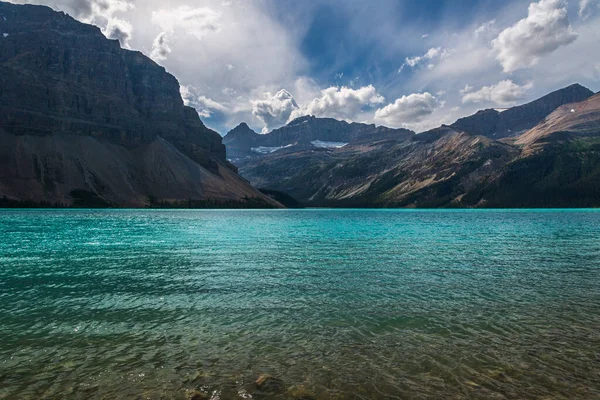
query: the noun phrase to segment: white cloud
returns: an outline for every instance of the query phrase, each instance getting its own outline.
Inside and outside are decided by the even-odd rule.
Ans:
[[[199,40],[201,40],[210,33],[217,32],[221,29],[221,14],[207,7],[193,8],[185,5],[177,8],[169,9],[163,9],[152,12],[152,22],[160,27],[164,31],[172,33],[180,29],[185,33],[194,37]]]
[[[437,98],[428,92],[422,93],[415,93],[399,98],[394,102],[376,111],[375,116],[375,120],[392,127],[414,127],[426,117],[432,114],[436,108],[440,107],[441,105]]]
[[[476,91],[471,91],[474,89],[468,85],[461,91],[463,104],[470,103],[492,103],[497,105],[506,106],[514,104],[516,101],[524,99],[526,96],[528,91],[533,88],[533,84],[529,83],[522,86],[516,84],[510,80],[504,80],[495,85],[485,86]]]
[[[383,103],[386,99],[379,94],[373,85],[369,85],[357,89],[353,89],[345,86],[339,87],[330,87],[321,91],[320,95],[312,100],[306,105],[294,111],[290,117],[292,119],[305,115],[313,115],[319,117],[327,117],[354,121],[367,108]]]
[[[461,95],[463,95],[467,93],[469,93],[473,91],[473,87],[468,84],[464,86],[464,88],[459,91]]]
[[[421,56],[408,57],[398,71],[399,73],[403,71],[405,67],[415,68],[422,65],[426,64],[429,69],[434,67],[433,61],[441,59],[448,56],[448,51],[439,47],[429,49],[426,53]]]
[[[496,20],[494,19],[480,25],[474,32],[475,37],[479,37],[484,35],[490,31],[494,26],[496,22]]]
[[[129,48],[129,41],[131,37],[133,32],[133,28],[131,24],[127,21],[117,18],[113,17],[108,20],[103,32],[107,38],[119,40],[120,44],[125,48]]]
[[[592,12],[591,8],[594,3],[595,3],[598,8],[600,8],[600,2],[597,0],[580,0],[579,5],[579,16],[584,19],[588,18]]]
[[[505,72],[510,73],[522,68],[530,67],[537,64],[542,57],[553,52],[562,46],[566,46],[576,40],[578,35],[574,32],[569,21],[565,0],[540,0],[539,2],[530,4],[527,17],[501,32],[497,38],[492,41],[492,46]]]
[[[253,2],[235,1],[225,8],[219,0],[206,0],[194,3],[187,0],[174,0],[168,4],[155,0],[144,0],[144,10],[139,10],[135,13],[134,26],[147,26],[144,30],[136,30],[136,36],[133,42],[137,48],[147,48],[146,52],[150,55],[153,42],[160,32],[166,32],[171,53],[160,63],[184,85],[189,85],[202,89],[200,94],[227,107],[223,113],[212,111],[212,126],[222,133],[243,121],[260,124],[259,120],[252,115],[253,107],[249,101],[262,98],[265,92],[275,93],[283,87],[297,94],[294,84],[301,70],[305,70],[308,63],[296,45],[297,38],[291,36],[292,32],[272,15],[264,2]],[[181,14],[189,15],[194,23],[179,18]],[[191,12],[189,6],[200,7],[203,12]]]
[[[199,91],[197,88],[190,86],[180,86],[180,92],[185,105],[195,108],[200,116],[204,118],[210,118],[214,112],[224,112],[228,109],[224,105],[203,95],[199,95]]]
[[[156,38],[153,43],[152,51],[150,57],[157,62],[166,60],[168,56],[172,51],[169,45],[169,35],[165,32],[161,32]]]
[[[251,113],[264,123],[264,126],[262,133],[266,133],[273,129],[280,127],[286,123],[290,117],[293,111],[298,109],[298,105],[292,95],[287,91],[282,89],[274,95],[269,92],[264,93],[263,99],[250,101],[253,108]]]

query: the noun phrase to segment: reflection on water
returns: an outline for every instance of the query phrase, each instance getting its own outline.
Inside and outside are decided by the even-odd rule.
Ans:
[[[407,211],[312,210],[290,211],[175,211],[85,210],[45,211],[0,211],[0,398],[182,398],[351,399],[416,398],[600,398],[600,211]],[[273,376],[259,389],[255,381],[263,373]]]

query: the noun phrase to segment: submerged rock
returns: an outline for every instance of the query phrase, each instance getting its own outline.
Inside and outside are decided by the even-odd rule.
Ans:
[[[312,392],[302,385],[298,385],[300,386],[294,386],[290,388],[288,392],[287,392],[290,398],[296,400],[316,400],[316,398]]]
[[[272,376],[268,374],[261,374],[256,381],[256,385],[259,390],[266,392],[278,392],[282,391],[284,385],[283,381]]]
[[[188,399],[191,400],[208,400],[212,397],[207,393],[203,393],[205,392],[194,390],[196,391],[191,391],[188,396]]]

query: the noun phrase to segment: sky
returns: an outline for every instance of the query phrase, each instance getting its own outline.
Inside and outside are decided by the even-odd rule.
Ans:
[[[267,133],[305,114],[410,129],[421,132],[486,108],[504,108],[527,102],[576,82],[596,91],[600,90],[600,0],[541,0],[532,2],[519,0],[368,0],[318,0],[302,1],[280,0],[51,0],[11,0],[15,3],[43,4],[68,13],[79,20],[99,26],[107,37],[120,40],[122,47],[143,52],[179,79],[184,102],[195,108],[206,125],[223,135],[243,121],[258,132]]]

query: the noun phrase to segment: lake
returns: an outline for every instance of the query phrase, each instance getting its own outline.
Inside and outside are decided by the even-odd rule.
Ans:
[[[600,210],[587,210],[53,210],[0,210],[0,398],[62,398],[85,399],[118,398],[307,399],[600,398]],[[261,389],[254,383],[262,373],[272,376]]]

